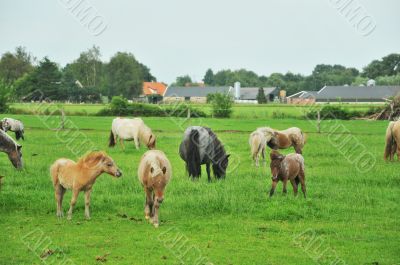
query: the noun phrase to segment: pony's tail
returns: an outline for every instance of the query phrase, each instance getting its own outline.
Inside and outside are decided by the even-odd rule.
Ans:
[[[259,152],[261,148],[261,143],[262,139],[261,139],[256,135],[251,135],[250,139],[250,143],[252,156],[253,156]]]
[[[393,148],[395,148],[395,139],[394,139],[392,130],[394,125],[394,122],[390,122],[386,132],[386,142],[384,155],[384,159],[387,160],[391,155],[393,151]]]
[[[303,140],[303,145],[305,145],[307,140],[307,134],[306,134],[301,131],[302,136]]]
[[[114,134],[112,130],[111,129],[109,140],[109,147],[114,147],[116,143],[115,142]]]
[[[57,160],[50,168],[50,173],[52,180],[54,186],[58,184],[59,180],[58,181],[59,165],[57,162]]]
[[[187,162],[186,160],[189,176],[195,177],[199,177],[201,174],[200,155],[198,146],[199,142],[199,132],[196,130],[192,130],[190,133],[189,138],[187,144]]]

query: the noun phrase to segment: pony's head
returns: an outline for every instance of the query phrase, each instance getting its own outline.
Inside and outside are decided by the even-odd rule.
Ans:
[[[151,150],[156,148],[156,138],[154,134],[152,132],[151,134],[150,132],[149,137],[147,144],[148,149],[150,149]]]
[[[1,128],[0,129],[6,132],[11,128],[11,125],[8,119],[6,118],[4,118],[1,122],[0,120],[0,124]]]
[[[10,152],[8,154],[9,159],[15,168],[20,169],[23,167],[22,152],[22,146],[17,144],[16,144],[14,149]]]
[[[103,173],[103,172],[113,176],[116,177],[121,177],[122,173],[113,160],[113,159],[104,152],[100,151],[95,151],[88,154],[82,158],[80,159],[79,163],[82,163],[85,167],[98,170]]]
[[[270,165],[272,176],[272,180],[274,181],[278,180],[278,175],[281,168],[281,164],[285,156],[279,153],[278,151],[274,150],[270,153],[270,157],[271,161]]]
[[[213,164],[213,171],[215,175],[218,179],[220,178],[224,178],[226,174],[227,168],[228,167],[230,154],[225,154],[219,159],[217,164]]]

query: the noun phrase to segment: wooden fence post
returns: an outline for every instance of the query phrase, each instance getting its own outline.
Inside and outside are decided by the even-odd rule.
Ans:
[[[321,123],[320,116],[320,110],[318,110],[317,115],[317,129],[319,134],[321,132],[320,123]]]
[[[65,126],[65,113],[64,108],[61,108],[61,130],[64,130]]]

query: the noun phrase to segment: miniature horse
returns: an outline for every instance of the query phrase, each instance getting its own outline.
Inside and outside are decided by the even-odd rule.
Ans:
[[[400,121],[392,122],[394,121],[390,122],[386,131],[386,142],[384,155],[384,159],[386,160],[393,161],[394,157],[394,155],[397,151],[397,157],[399,161],[400,159]]]
[[[14,132],[17,140],[21,140],[20,139],[24,140],[24,127],[23,123],[19,120],[14,119],[10,118],[4,118],[4,119],[0,121],[0,129],[6,132],[9,131],[10,131]]]
[[[172,173],[171,165],[165,154],[161,151],[155,150],[150,150],[145,153],[142,157],[138,169],[138,176],[139,180],[144,188],[146,194],[145,213],[145,218],[150,220],[156,228],[159,226],[159,220],[158,213],[160,205],[163,201],[164,197],[164,191],[166,186],[170,180]]]
[[[304,159],[301,154],[289,154],[285,156],[281,155],[278,151],[273,150],[270,155],[271,161],[270,165],[272,176],[272,186],[270,192],[270,197],[273,195],[277,184],[279,180],[283,181],[283,193],[288,193],[286,188],[288,179],[289,179],[293,187],[294,195],[297,196],[298,190],[298,185],[300,181],[302,190],[305,199],[306,197],[305,172]]]
[[[118,138],[120,142],[122,149],[125,149],[123,141],[126,140],[134,140],[135,148],[138,150],[140,146],[140,142],[144,142],[149,149],[156,149],[156,138],[151,129],[146,125],[142,119],[138,118],[131,119],[118,117],[113,120],[109,140],[109,147],[114,147],[116,143]]]
[[[211,182],[210,169],[210,163],[212,165],[214,176],[218,179],[224,178],[226,174],[226,170],[228,166],[228,159],[230,155],[227,155],[223,145],[211,129],[206,127],[196,126],[191,126],[186,129],[184,133],[184,138],[179,147],[179,153],[181,157],[186,163],[186,168],[189,174],[193,179],[201,177],[201,165],[205,163],[209,182]]]
[[[67,189],[71,189],[73,193],[70,204],[70,208],[68,212],[68,219],[72,219],[72,212],[77,200],[80,191],[85,191],[85,217],[90,220],[90,214],[89,210],[90,204],[90,195],[94,184],[97,178],[103,173],[107,173],[115,177],[121,177],[122,173],[112,159],[106,153],[98,151],[90,153],[83,157],[77,162],[64,158],[59,159],[54,162],[50,169],[50,171],[55,191],[55,196],[57,204],[57,217],[63,217],[62,204],[64,194]]]
[[[7,153],[9,159],[15,168],[19,169],[23,167],[22,153],[21,148],[22,150],[22,146],[16,143],[8,134],[1,130],[0,131],[0,152],[4,152]]]
[[[264,134],[260,131],[255,131],[250,134],[249,143],[251,150],[252,157],[255,162],[256,167],[260,166],[259,165],[259,160],[260,154],[265,164],[265,154],[266,142]]]
[[[296,127],[292,127],[285,130],[280,131],[273,129],[269,127],[261,127],[256,130],[264,133],[266,141],[266,143],[271,149],[275,150],[282,149],[286,149],[292,146],[294,147],[296,153],[302,154],[302,150],[306,142],[306,137],[304,133],[300,129]]]

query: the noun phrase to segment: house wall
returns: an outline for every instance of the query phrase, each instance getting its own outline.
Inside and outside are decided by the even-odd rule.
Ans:
[[[207,100],[206,97],[191,97],[190,100],[190,102],[197,103],[206,103]]]
[[[315,98],[287,98],[287,103],[290,104],[296,104],[300,105],[313,104],[316,102]]]
[[[185,98],[183,97],[164,97],[163,100],[165,102],[180,102],[185,100]]]

